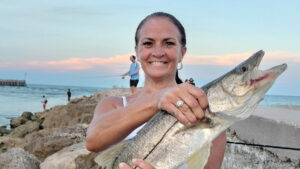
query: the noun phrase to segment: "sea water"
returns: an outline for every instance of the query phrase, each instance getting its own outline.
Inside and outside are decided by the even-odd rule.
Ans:
[[[105,88],[89,87],[62,86],[48,85],[41,85],[29,84],[25,87],[7,86],[0,86],[0,125],[9,125],[11,119],[21,115],[24,111],[28,111],[34,113],[43,111],[42,104],[42,96],[45,95],[48,101],[47,105],[47,109],[48,109],[57,105],[66,105],[68,101],[67,100],[67,90],[70,89],[72,93],[72,99],[81,97],[86,96],[90,96],[99,91],[106,90]],[[264,100],[259,105],[278,106],[300,106],[300,96],[286,96],[270,95],[266,95]]]
[[[25,87],[11,86],[0,86],[0,126],[10,124],[10,119],[20,116],[24,111],[28,111],[34,113],[43,111],[42,102],[42,96],[46,96],[47,100],[48,100],[46,109],[48,109],[58,105],[66,105],[68,102],[67,92],[69,88],[72,94],[71,99],[78,98],[85,96],[90,96],[99,91],[105,90],[105,88],[87,87],[66,86],[44,85],[29,84]]]

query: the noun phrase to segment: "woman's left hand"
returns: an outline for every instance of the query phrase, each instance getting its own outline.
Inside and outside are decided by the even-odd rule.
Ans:
[[[142,169],[155,169],[152,165],[145,161],[141,159],[134,159],[132,160],[133,164]],[[130,166],[125,163],[120,163],[119,166],[120,169],[132,169]]]

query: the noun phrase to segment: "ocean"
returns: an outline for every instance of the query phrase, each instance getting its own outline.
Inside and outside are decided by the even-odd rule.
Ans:
[[[42,96],[45,95],[48,101],[47,104],[47,109],[51,108],[58,105],[66,105],[68,101],[67,100],[67,90],[70,89],[72,94],[71,99],[78,98],[85,96],[90,96],[99,91],[106,90],[105,88],[87,87],[66,86],[46,85],[29,84],[25,87],[9,86],[0,86],[0,126],[5,125],[10,125],[10,119],[20,116],[24,111],[28,111],[34,113],[43,111],[42,102]]]
[[[0,86],[0,126],[10,124],[10,119],[14,118],[21,115],[24,111],[35,112],[39,112],[43,111],[42,104],[42,96],[45,95],[48,101],[47,105],[47,109],[48,109],[57,105],[66,105],[68,101],[67,100],[67,90],[70,89],[72,93],[72,99],[81,97],[86,96],[92,96],[95,92],[102,91],[109,88],[84,87],[68,86],[42,85],[33,84],[29,84],[25,87],[5,86]],[[259,105],[278,106],[300,106],[300,96],[288,96],[270,95],[266,95],[264,100]]]

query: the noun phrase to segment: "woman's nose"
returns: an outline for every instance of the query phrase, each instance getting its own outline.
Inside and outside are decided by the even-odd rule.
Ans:
[[[153,49],[152,55],[157,57],[161,57],[164,56],[165,52],[162,46],[158,45],[156,45]]]

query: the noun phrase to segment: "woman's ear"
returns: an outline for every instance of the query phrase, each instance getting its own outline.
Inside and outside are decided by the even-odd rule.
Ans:
[[[181,62],[184,57],[186,53],[187,49],[188,48],[184,47],[181,49],[181,54],[179,62]]]
[[[140,61],[140,58],[138,54],[138,53],[137,49],[138,51],[137,46],[135,46],[135,54],[137,61],[141,62]]]

